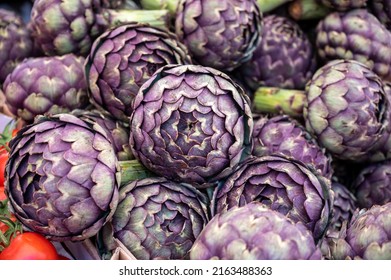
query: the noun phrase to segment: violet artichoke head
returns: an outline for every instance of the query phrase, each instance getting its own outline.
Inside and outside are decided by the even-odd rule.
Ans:
[[[206,197],[199,191],[189,185],[180,184],[169,181],[164,178],[149,178],[134,181],[127,185],[121,187],[119,194],[119,203],[112,220],[103,228],[102,235],[106,248],[110,250],[114,249],[113,237],[122,242],[137,259],[188,259],[190,250],[196,238],[207,223],[208,222]]]
[[[326,148],[333,156],[340,159],[360,162],[370,159],[375,152],[379,149],[378,144],[387,136],[386,129],[390,122],[390,104],[385,91],[385,85],[379,76],[372,71],[366,66],[356,61],[336,60],[325,65],[316,72],[307,86],[307,101],[304,107],[303,113],[307,130],[318,140],[319,144]]]
[[[84,108],[89,104],[88,100],[86,79],[84,73],[84,58],[76,56],[72,54],[68,54],[63,56],[30,58],[25,60],[16,67],[8,76],[3,85],[3,90],[6,97],[6,102],[10,111],[27,122],[32,122],[37,115],[48,114],[67,113],[74,109],[80,109]]]
[[[190,256],[192,260],[273,260],[297,260],[320,259],[322,255],[316,246],[311,232],[300,222],[296,223],[277,211],[274,211],[257,202],[253,202],[241,207],[233,207],[227,212],[216,215],[205,227],[201,233],[197,238],[190,252]]]
[[[328,228],[333,208],[333,195],[330,181],[308,166],[301,162],[281,156],[273,155],[275,156],[256,157],[248,161],[228,177],[226,181],[217,187],[214,192],[211,208],[212,210],[212,215],[223,213],[236,206],[242,206],[256,200],[267,206],[271,209],[279,212],[296,222],[301,222],[312,232],[316,241],[321,239]]]
[[[96,235],[103,225],[111,219],[118,202],[118,189],[120,181],[118,160],[107,132],[97,124],[93,126],[70,114],[59,114],[51,117],[41,116],[37,117],[35,123],[22,128],[10,143],[10,156],[6,166],[6,177],[5,188],[11,208],[17,218],[30,230],[41,234],[54,241],[63,241],[67,240],[76,241],[85,239]]]
[[[155,173],[172,180],[190,183],[201,187],[205,187],[227,176],[245,159],[251,154],[252,144],[251,138],[253,129],[253,120],[248,98],[240,87],[222,72],[211,68],[194,65],[168,65],[158,70],[140,89],[134,100],[133,107],[133,112],[130,118],[130,144],[136,158],[140,160],[142,164]]]
[[[97,38],[87,59],[86,68],[87,79],[90,91],[90,99],[96,106],[109,112],[118,119],[127,122],[132,112],[132,108],[131,103],[142,85],[160,68],[168,64],[189,64],[191,61],[186,48],[183,44],[179,43],[175,35],[171,33],[145,24],[137,23],[130,23],[109,30]]]
[[[312,166],[316,169],[324,176],[331,180],[332,173],[331,162],[331,157],[325,153],[325,149],[319,146],[317,142],[306,130],[299,122],[286,115],[278,115],[280,116],[268,117],[261,117],[254,121],[253,140],[253,155],[258,156],[263,156],[275,154],[277,153],[282,154]]]
[[[197,63],[224,71],[230,71],[239,66],[244,62],[250,59],[257,46],[260,41],[260,36],[262,24],[262,14],[259,8],[256,0],[182,0],[179,4],[177,11],[175,25],[176,33],[181,41],[187,46],[192,56]]]
[[[285,17],[274,15],[267,15],[263,21],[263,26],[260,43],[254,52],[252,57],[249,61],[244,63],[239,69],[240,74],[243,80],[254,90],[261,86],[274,87],[278,87],[288,89],[304,89],[306,83],[312,76],[316,68],[316,64],[315,51],[307,36],[301,29],[297,23]]]

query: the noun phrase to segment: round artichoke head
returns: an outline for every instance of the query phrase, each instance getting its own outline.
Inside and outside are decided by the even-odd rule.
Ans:
[[[260,41],[260,35],[262,24],[262,14],[259,8],[256,0],[181,0],[178,6],[176,17],[175,26],[176,33],[180,39],[188,48],[192,56],[197,63],[224,71],[230,71],[250,59],[257,46]]]
[[[214,192],[211,207],[213,215],[226,212],[230,209],[236,206],[241,206],[257,200],[271,209],[279,212],[296,222],[301,222],[312,232],[316,241],[320,240],[324,235],[329,225],[331,217],[333,204],[333,194],[330,181],[308,166],[301,162],[278,155],[273,156],[255,157],[249,160],[227,178],[227,180],[216,188]]]
[[[96,106],[109,112],[118,119],[127,122],[132,112],[132,108],[131,103],[142,85],[160,68],[168,64],[187,64],[191,62],[190,58],[184,45],[180,43],[174,34],[145,24],[137,23],[131,23],[111,29],[107,31],[96,39],[86,62],[86,73],[88,84],[90,91],[90,99]]]
[[[363,64],[352,60],[335,60],[322,67],[316,72],[306,87],[307,101],[304,106],[303,113],[307,130],[317,139],[320,145],[324,147],[336,158],[359,162],[368,160],[372,155],[379,148],[377,144],[386,136],[386,129],[390,121],[390,104],[385,92],[385,86],[380,77]]]
[[[142,86],[133,103],[133,112],[130,118],[130,144],[134,154],[148,169],[168,179],[195,184],[199,187],[206,187],[222,178],[228,176],[251,152],[252,145],[251,136],[253,128],[253,120],[248,98],[240,87],[226,75],[219,71],[211,68],[194,65],[168,65],[159,70]]]
[[[276,87],[291,89],[304,89],[306,82],[310,79],[314,72],[316,67],[316,61],[314,49],[306,34],[303,32],[298,24],[288,18],[275,15],[267,15],[263,21],[262,38],[260,43],[254,52],[252,58],[247,62],[243,63],[239,70],[242,79],[254,90],[261,86]]]
[[[320,251],[315,244],[312,234],[302,223],[296,223],[291,220],[282,214],[272,210],[257,202],[253,202],[240,207],[233,207],[229,211],[216,215],[205,227],[201,233],[197,238],[190,252],[190,256],[192,260],[216,260],[220,259],[225,260],[296,260],[321,259]]]
[[[262,116],[254,121],[253,140],[253,155],[258,156],[264,156],[279,153],[303,162],[303,163],[311,165],[316,169],[324,176],[330,179],[332,175],[331,158],[326,152],[324,148],[320,147],[314,137],[310,135],[300,123],[294,119],[286,115],[280,115],[272,117]]]
[[[29,58],[25,60],[17,66],[7,78],[3,85],[3,89],[8,107],[13,114],[21,118],[30,124],[37,115],[48,114],[66,113],[78,108],[84,108],[89,104],[88,100],[86,79],[84,73],[84,58],[70,54],[61,56],[47,57]]]
[[[58,241],[70,240],[75,241],[82,240],[96,235],[103,225],[111,218],[118,203],[119,171],[119,164],[110,139],[105,130],[97,124],[93,126],[70,114],[59,114],[51,117],[41,116],[37,118],[34,124],[24,127],[10,143],[10,156],[6,166],[6,177],[5,188],[12,210],[20,222],[30,230],[42,234],[51,240]]]
[[[3,9],[0,9],[0,43],[1,41],[0,50],[0,84],[2,84],[8,75],[16,66],[19,63],[24,59],[31,56],[33,52],[33,42],[29,32],[26,27],[21,17],[15,13],[11,11]]]
[[[101,233],[107,249],[115,249],[113,242],[113,237],[121,241],[137,259],[188,259],[190,250],[195,240],[208,221],[206,197],[196,189],[190,186],[171,182],[164,178],[149,178],[134,181],[127,185],[121,187],[119,194],[119,203],[112,220],[103,229]]]

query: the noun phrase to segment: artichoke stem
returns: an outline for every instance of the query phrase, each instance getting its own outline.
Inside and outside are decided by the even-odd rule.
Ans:
[[[321,19],[323,18],[331,12],[331,9],[330,9],[319,3],[315,0],[294,0],[289,6],[288,10],[291,17],[297,21],[302,20],[312,20]]]
[[[137,160],[130,160],[126,161],[120,161],[121,173],[121,186],[129,183],[132,181],[146,178],[155,177],[156,177],[156,175],[145,167]]]
[[[293,1],[291,0],[257,0],[260,10],[264,13],[271,11],[280,6],[288,2]]]
[[[102,14],[106,21],[109,26],[117,26],[125,23],[134,22],[147,23],[155,27],[159,27],[164,29],[168,29],[169,23],[169,14],[168,10],[119,10],[103,9]]]
[[[179,0],[140,0],[140,4],[143,9],[150,10],[159,10],[164,9],[168,10],[171,16],[173,16],[177,13],[176,12],[179,2]]]
[[[297,118],[302,118],[303,108],[306,101],[306,95],[304,91],[298,90],[284,89],[268,87],[261,87],[257,89],[254,95],[252,112],[257,113],[282,114],[286,114],[292,117]]]

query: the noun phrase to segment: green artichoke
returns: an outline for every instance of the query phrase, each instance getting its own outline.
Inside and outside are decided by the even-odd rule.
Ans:
[[[191,63],[186,47],[180,43],[174,34],[145,24],[135,23],[130,23],[109,30],[97,38],[94,43],[86,63],[86,71],[87,79],[90,91],[90,100],[97,107],[105,110],[109,112],[118,119],[127,122],[132,112],[132,108],[131,103],[142,85],[153,75],[156,70],[168,64],[187,64]]]
[[[230,71],[234,69],[250,59],[257,46],[260,41],[260,35],[262,23],[262,14],[260,11],[256,0],[182,0],[178,7],[175,25],[176,33],[181,41],[188,47],[194,61],[202,65],[212,67],[224,71]]]
[[[261,35],[262,39],[260,43],[254,52],[252,57],[249,61],[242,64],[238,71],[239,71],[242,78],[252,90],[256,90],[259,86],[274,87],[278,87],[288,89],[304,89],[306,83],[311,77],[315,71],[316,67],[315,51],[306,34],[303,32],[298,24],[288,18],[275,15],[267,15],[263,21],[263,27]]]
[[[383,79],[391,81],[391,34],[379,21],[376,17],[364,9],[357,9],[344,13],[333,12],[321,20],[317,28],[317,36],[316,41],[318,53],[321,59],[325,61],[329,61],[337,59],[341,59],[356,60],[366,65]]]
[[[320,240],[328,228],[330,222],[333,206],[333,194],[330,180],[322,176],[311,167],[301,162],[278,155],[273,156],[255,157],[245,162],[239,169],[234,172],[214,190],[213,197],[211,204],[211,211],[212,215],[223,213],[236,206],[242,206],[253,201],[258,201],[274,210],[283,214],[294,221],[303,223],[313,234],[316,241]]]
[[[140,162],[154,173],[174,181],[186,182],[201,187],[207,187],[230,174],[239,164],[251,154],[252,144],[251,138],[253,129],[253,120],[248,98],[240,87],[222,72],[211,68],[195,65],[168,65],[159,69],[140,89],[134,100],[133,107],[133,112],[130,118],[130,142],[133,153]]]
[[[342,12],[354,9],[366,7],[367,3],[367,0],[316,0],[320,3],[328,7]]]
[[[389,160],[370,164],[363,168],[358,175],[352,185],[352,189],[357,197],[358,206],[362,208],[369,208],[375,205],[383,205],[391,201],[391,161]]]
[[[44,235],[51,240],[58,241],[68,240],[73,241],[83,240],[96,235],[101,228],[113,215],[118,203],[118,189],[120,181],[119,164],[107,131],[96,123],[92,125],[70,114],[59,114],[51,117],[41,116],[37,117],[34,124],[22,128],[10,143],[10,156],[6,166],[6,177],[5,188],[12,211],[21,223],[30,230]]]
[[[32,122],[37,115],[44,114],[52,114],[69,112],[74,109],[80,109],[84,108],[89,104],[87,90],[87,85],[84,73],[84,58],[76,56],[72,54],[68,54],[63,56],[31,58],[25,60],[16,67],[8,76],[3,85],[3,90],[6,97],[6,102],[10,111],[27,122]]]
[[[29,32],[21,17],[15,13],[4,9],[0,9],[0,82],[1,85],[8,75],[16,66],[19,63],[24,59],[31,56],[33,53],[33,42]]]
[[[168,12],[164,10],[154,11],[130,10],[114,10],[103,8],[100,0],[36,0],[32,8],[31,17],[31,26],[33,37],[42,50],[47,55],[61,55],[69,53],[73,53],[77,55],[87,55],[89,52],[94,40],[109,27],[115,26],[123,23],[136,21],[141,22],[147,22],[154,25],[165,27],[168,22]]]
[[[382,142],[388,136],[386,129],[390,122],[390,105],[385,90],[385,86],[380,77],[364,65],[356,61],[338,60],[329,63],[319,69],[307,86],[307,101],[303,110],[307,130],[318,139],[319,144],[324,147],[336,158],[353,161],[365,161],[372,157],[375,152],[380,149],[377,144]]]
[[[369,1],[370,5],[371,11],[379,20],[381,22],[385,25],[387,29],[391,31],[391,1],[389,0],[371,0],[373,1]]]
[[[227,212],[216,215],[205,227],[196,240],[190,252],[190,258],[193,260],[254,260],[297,260],[320,259],[321,255],[320,251],[316,246],[312,234],[303,224],[294,222],[282,214],[272,210],[257,202],[253,202],[241,207],[236,207],[232,208]]]
[[[339,237],[329,238],[329,242],[331,257],[333,259],[355,259],[378,260],[391,260],[391,202],[381,206],[376,205],[367,210],[365,209],[356,212],[346,230],[342,231],[339,235]]]
[[[306,164],[311,165],[316,169],[324,176],[331,180],[332,173],[331,162],[331,157],[326,154],[325,149],[320,147],[316,141],[299,122],[286,115],[278,115],[280,116],[268,117],[260,117],[254,121],[253,140],[253,155],[258,156],[273,155],[271,154],[280,153],[300,161]]]
[[[190,250],[195,240],[208,221],[206,197],[201,192],[190,186],[171,182],[163,178],[149,178],[134,181],[127,185],[121,187],[119,194],[119,203],[112,219],[103,229],[101,234],[107,249],[111,250],[115,249],[113,237],[122,242],[137,259],[188,259]]]

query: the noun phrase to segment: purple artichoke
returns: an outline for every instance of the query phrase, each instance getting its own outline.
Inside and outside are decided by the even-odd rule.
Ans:
[[[187,46],[195,61],[202,65],[212,67],[224,71],[230,71],[239,66],[244,62],[250,59],[260,40],[260,36],[262,23],[262,14],[259,8],[256,0],[182,0],[179,4],[177,11],[175,26],[176,33],[182,42]]]
[[[119,203],[112,220],[104,227],[102,234],[107,249],[114,249],[113,237],[121,241],[137,259],[188,259],[190,250],[196,238],[207,223],[208,223],[206,197],[194,188],[188,185],[183,185],[169,181],[163,178],[149,178],[134,181],[127,185],[121,187],[119,194]]]
[[[243,64],[239,70],[244,81],[254,90],[261,86],[274,87],[279,87],[287,89],[304,89],[306,83],[312,76],[316,68],[315,52],[313,47],[307,36],[301,29],[297,23],[285,17],[274,15],[270,15],[265,17],[263,21],[262,38],[261,42],[256,49],[251,59]]]
[[[364,64],[385,80],[391,80],[391,33],[381,24],[377,18],[365,9],[357,9],[344,13],[334,12],[321,20],[317,28],[317,34],[316,43],[319,56],[325,61],[329,61],[339,59],[356,60]]]
[[[391,160],[387,160],[378,163],[374,163],[367,166],[363,169],[361,171],[353,183],[352,188],[354,191],[357,198],[358,206],[362,208],[369,208],[375,205],[383,205],[391,201]]]
[[[385,85],[378,75],[373,72],[366,66],[356,61],[337,60],[329,63],[318,70],[307,85],[307,102],[304,107],[303,113],[307,130],[317,139],[320,145],[324,147],[336,158],[358,162],[367,160],[380,149],[377,144],[382,142],[387,135],[386,128],[390,122],[390,104],[385,91]]]
[[[86,73],[90,91],[90,99],[96,106],[109,112],[118,119],[127,121],[132,112],[132,108],[131,103],[142,85],[153,75],[156,70],[168,64],[189,64],[191,61],[188,55],[186,47],[179,42],[174,34],[144,24],[136,23],[130,23],[110,30],[101,35],[94,43],[86,64]]]
[[[253,120],[248,98],[240,87],[226,75],[219,71],[211,68],[194,65],[168,65],[160,69],[142,86],[133,103],[133,112],[130,118],[130,144],[136,158],[140,160],[142,164],[155,173],[171,180],[194,184],[198,187],[205,187],[229,175],[251,152],[252,144],[251,137],[253,129]]]
[[[74,109],[83,109],[89,104],[88,100],[86,80],[84,74],[84,58],[76,56],[72,54],[62,56],[31,58],[25,60],[16,67],[11,74],[9,74],[3,85],[3,89],[8,107],[13,114],[21,118],[27,122],[32,122],[37,115],[44,114],[53,114],[69,112]]]
[[[253,140],[253,155],[258,156],[273,155],[271,154],[280,153],[297,160],[301,161],[306,164],[312,165],[316,169],[324,176],[331,180],[332,173],[331,162],[331,157],[325,154],[325,149],[320,147],[316,141],[299,122],[286,115],[278,115],[280,116],[268,117],[262,117],[254,121]]]
[[[51,240],[58,241],[70,240],[74,241],[81,240],[94,236],[106,222],[110,220],[118,204],[118,189],[120,181],[118,161],[107,131],[96,123],[92,125],[69,114],[60,114],[50,117],[41,116],[36,119],[34,124],[27,126],[20,130],[10,143],[10,156],[6,166],[6,177],[5,188],[12,210],[17,218],[30,230],[44,235]]]
[[[332,213],[333,203],[333,195],[330,181],[302,162],[275,155],[273,156],[257,157],[249,160],[231,175],[227,179],[227,180],[215,189],[211,207],[212,215],[226,212],[233,207],[238,206],[242,206],[253,201],[258,201],[274,210],[279,212],[296,222],[301,222],[313,233],[316,240],[321,239],[328,227]]]
[[[33,52],[33,44],[32,39],[21,17],[15,13],[4,9],[0,9],[0,43],[1,41],[0,50],[0,84],[2,84],[8,75],[16,66],[19,63],[24,59],[31,56]]]
[[[216,215],[205,227],[201,233],[197,238],[190,252],[191,259],[196,260],[217,260],[221,259],[226,260],[297,260],[320,259],[321,255],[320,251],[316,246],[311,232],[301,223],[295,223],[282,214],[272,210],[257,202],[253,202],[241,207],[233,207],[227,212]]]

